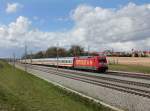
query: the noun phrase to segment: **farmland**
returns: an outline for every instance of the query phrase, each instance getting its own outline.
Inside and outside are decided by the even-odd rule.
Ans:
[[[150,68],[150,57],[108,57],[108,60],[110,64],[114,64],[112,63],[118,64],[131,65],[147,66],[149,66]]]
[[[109,67],[110,70],[125,71],[133,72],[146,73],[150,73],[150,58],[146,57],[148,58],[136,57],[108,57]]]

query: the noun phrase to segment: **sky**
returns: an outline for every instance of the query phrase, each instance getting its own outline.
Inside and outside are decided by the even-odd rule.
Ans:
[[[28,48],[28,53],[34,52],[47,49],[49,47],[58,45],[61,47],[67,48],[73,45],[80,45],[85,48],[86,51],[89,46],[90,50],[101,51],[107,50],[124,51],[131,51],[132,49],[139,50],[150,50],[150,0],[0,0],[0,57],[11,57],[15,53],[18,57],[24,54],[24,49],[26,43]]]

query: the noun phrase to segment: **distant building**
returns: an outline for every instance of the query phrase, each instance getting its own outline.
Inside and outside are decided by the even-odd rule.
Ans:
[[[143,51],[144,55],[148,57],[150,57],[150,51]]]
[[[129,52],[117,52],[105,51],[105,53],[104,51],[105,55],[109,56],[122,57],[131,57],[131,53]]]
[[[150,57],[150,51],[144,51],[132,50],[132,57]]]
[[[131,49],[133,50],[128,52],[127,51],[125,52],[126,51],[122,52],[118,52],[120,51],[116,52],[109,50],[105,50],[104,52],[100,52],[106,55],[107,56],[120,57],[150,57],[150,51],[143,51]],[[99,54],[99,52],[92,52],[95,54]]]

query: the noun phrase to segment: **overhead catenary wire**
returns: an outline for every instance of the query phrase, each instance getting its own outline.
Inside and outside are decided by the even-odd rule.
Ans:
[[[121,36],[126,36],[133,33],[139,33],[143,31],[149,31],[150,29],[150,27],[147,27],[143,28],[142,29],[140,28],[135,29],[132,31],[124,32],[116,34],[108,35],[104,35],[108,37]],[[83,40],[81,41],[79,41],[78,44],[80,44],[84,45]],[[139,26],[143,24],[144,22],[145,24],[144,20],[143,23],[141,20],[141,23],[136,24],[139,25]],[[108,22],[108,18],[106,22],[105,20],[103,23]],[[69,45],[65,45],[64,47],[67,47],[65,46],[69,47]],[[118,17],[113,17],[115,18],[111,18],[114,19]],[[147,36],[149,36],[148,34]],[[121,17],[120,16],[120,18],[121,18]],[[133,17],[132,16],[132,18],[133,18]],[[104,42],[104,44],[105,44],[105,43]]]

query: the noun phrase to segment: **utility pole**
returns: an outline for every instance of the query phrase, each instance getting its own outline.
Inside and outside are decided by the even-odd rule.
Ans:
[[[90,48],[88,44],[88,57],[90,54]]]
[[[30,56],[31,62],[31,66],[32,64],[32,50]]]
[[[26,63],[27,55],[27,46],[25,41],[25,70],[27,73],[27,61]]]
[[[57,44],[57,50],[56,48],[57,54],[57,72],[58,70],[58,64],[59,66],[58,61],[59,57],[58,48],[58,42]]]
[[[73,48],[74,57],[76,57],[76,47]]]
[[[15,60],[16,62],[15,57],[15,53],[13,53],[13,67],[15,72]]]

